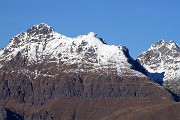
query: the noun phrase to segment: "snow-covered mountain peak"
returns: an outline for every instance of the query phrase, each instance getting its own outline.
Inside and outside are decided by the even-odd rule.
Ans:
[[[97,34],[94,32],[90,32],[86,35],[89,37],[97,37]]]
[[[161,41],[157,42],[156,44],[151,46],[146,52],[144,52],[137,57],[139,58],[137,58],[140,63],[148,72],[150,77],[158,81],[161,80],[167,81],[168,80],[175,80],[180,79],[180,49],[179,47],[174,41],[170,40],[169,42]]]
[[[168,48],[171,49],[180,49],[178,45],[179,44],[177,44],[172,40],[170,40],[167,44]]]
[[[125,52],[129,52],[128,48],[122,45],[119,45],[118,48],[123,51]]]
[[[10,52],[15,51],[13,50],[18,49],[24,46],[25,45],[32,43],[37,43],[41,42],[46,43],[47,40],[57,39],[61,38],[65,38],[67,36],[64,36],[58,33],[50,26],[44,23],[42,23],[34,25],[25,32],[23,32],[14,36],[10,41],[10,43],[4,48],[7,53]]]
[[[34,65],[36,66],[40,64],[49,66],[50,63],[57,64],[58,69],[65,72],[93,72],[117,74],[128,74],[144,76],[142,74],[132,69],[133,64],[128,61],[131,59],[127,48],[123,46],[107,45],[102,38],[98,37],[96,33],[92,32],[85,35],[81,35],[75,38],[70,38],[60,34],[54,31],[51,27],[46,24],[38,24],[40,25],[35,25],[29,29],[25,32],[19,34],[12,38],[11,42],[7,45],[1,53],[0,61],[10,61],[15,59],[13,58],[25,59],[27,66]],[[46,69],[48,68],[43,68]]]
[[[169,50],[174,49],[180,49],[178,45],[179,44],[177,44],[172,40],[168,41],[170,42],[166,42],[163,40],[158,41],[156,44],[153,45],[148,49],[149,51],[153,50],[157,50],[165,48],[168,48]]]
[[[155,45],[157,46],[164,45],[166,43],[164,39],[162,39],[158,41]]]
[[[162,39],[155,44],[151,45],[151,46],[148,50],[158,49],[165,45],[167,43]]]
[[[86,39],[87,41],[87,42],[95,44],[99,46],[100,45],[101,46],[103,44],[107,44],[105,40],[101,38],[94,32],[90,32],[84,35],[80,35],[75,38],[73,38],[74,40],[79,39]]]
[[[27,30],[27,33],[31,35],[37,35],[41,34],[45,35],[46,33],[46,35],[52,33],[50,32],[54,32],[53,28],[48,25],[44,23],[40,23],[40,24],[33,25],[32,27]]]
[[[159,40],[154,46],[158,46],[156,47],[161,46],[162,46],[166,44],[165,40],[163,39]]]
[[[80,39],[85,39],[82,41],[85,41],[91,44],[95,44],[97,46],[104,44],[104,41],[101,40],[101,38],[99,38],[95,32],[90,32],[84,35],[81,35],[75,38],[72,38],[73,40],[78,41]]]

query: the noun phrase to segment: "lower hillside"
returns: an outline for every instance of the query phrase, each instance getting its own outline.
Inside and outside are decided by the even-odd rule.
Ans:
[[[77,99],[64,97],[60,97],[56,99],[51,101],[50,101],[39,108],[40,107],[33,108],[32,111],[25,116],[28,120],[35,119],[54,120],[60,120],[64,119],[69,120],[154,120],[152,119],[159,120],[168,120],[170,119],[175,120],[179,120],[180,118],[180,114],[179,116],[178,112],[180,109],[180,104],[178,103],[173,103],[172,101],[157,99],[119,99],[115,98],[97,99]]]
[[[1,91],[0,95],[1,105],[4,108],[1,114],[2,119],[7,118],[4,120],[8,120],[8,115],[10,114],[5,114],[7,110],[18,116],[17,119],[34,120],[58,120],[62,119],[71,120],[85,120],[100,119],[104,120],[121,119],[137,120],[142,119],[146,116],[148,120],[153,118],[156,111],[163,116],[158,116],[159,120],[164,116],[164,114],[178,120],[179,115],[175,113],[180,110],[179,104],[174,102],[172,98],[170,93],[156,83],[149,79],[145,77],[130,76],[106,75],[99,75],[91,73],[69,74],[66,73],[57,75],[56,77],[45,77],[41,76],[37,77],[33,80],[27,75],[20,73],[10,74],[10,72],[5,71],[0,73],[0,86]],[[167,113],[167,109],[172,109],[171,113]],[[171,106],[177,106],[174,108]]]

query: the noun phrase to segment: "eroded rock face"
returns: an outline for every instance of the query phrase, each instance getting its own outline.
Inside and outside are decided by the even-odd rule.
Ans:
[[[27,104],[34,105],[41,105],[50,100],[56,98],[60,96],[64,96],[82,98],[87,98],[91,99],[98,98],[135,98],[154,97],[158,97],[156,96],[163,97],[169,99],[168,94],[163,88],[158,85],[147,78],[140,78],[136,76],[131,77],[123,76],[106,75],[86,74],[72,74],[62,73],[58,76],[53,78],[54,77],[37,77],[36,79],[32,80],[25,75],[16,73],[14,77],[12,74],[8,74],[4,73],[1,83],[1,91],[0,98],[1,100],[14,99]]]

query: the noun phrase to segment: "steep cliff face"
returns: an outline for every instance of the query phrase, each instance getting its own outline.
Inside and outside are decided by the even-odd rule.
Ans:
[[[180,49],[178,45],[174,42],[172,40],[168,42],[166,42],[162,40],[161,40],[154,45],[153,45],[145,52],[139,55],[137,59],[139,62],[147,71],[148,76],[158,82],[164,85],[165,87],[179,95],[180,95],[180,55]]]
[[[56,108],[52,108],[52,101],[57,101],[54,103],[60,103],[60,106],[56,109],[58,110],[62,107],[65,110],[75,106],[67,99],[72,99],[75,103],[82,100],[86,102],[90,100],[94,101],[99,99],[113,101],[117,104],[119,103],[115,100],[125,99],[129,99],[133,101],[135,99],[147,99],[167,101],[171,100],[171,95],[165,89],[146,77],[145,75],[138,71],[143,69],[138,62],[134,61],[130,56],[126,47],[122,46],[107,45],[102,38],[99,38],[95,33],[91,32],[86,35],[82,35],[75,38],[70,38],[58,33],[51,27],[46,24],[38,24],[27,30],[27,31],[13,37],[10,42],[0,53],[0,91],[1,89],[0,97],[1,105],[10,108],[19,114],[24,116],[24,119],[60,119],[76,119],[76,111],[83,112],[83,108],[86,107],[86,103],[82,105],[82,109],[73,109],[73,114],[67,114],[55,113],[53,112]],[[64,106],[63,100],[68,101],[64,103],[69,105],[68,106]],[[43,109],[48,106],[53,109]],[[102,112],[103,116],[105,118],[106,112]],[[57,114],[61,114],[61,117],[58,118]],[[97,112],[102,111],[97,108]],[[113,113],[118,109],[113,109]],[[116,106],[115,103],[110,107]],[[82,117],[81,119],[86,119],[86,117]],[[99,105],[102,102],[98,102]]]

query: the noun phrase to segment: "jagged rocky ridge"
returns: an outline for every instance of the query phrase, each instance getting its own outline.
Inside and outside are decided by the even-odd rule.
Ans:
[[[138,62],[134,61],[130,56],[127,47],[121,46],[107,45],[102,38],[99,38],[95,33],[91,32],[86,35],[82,35],[75,38],[70,38],[58,33],[51,27],[46,24],[38,24],[27,30],[27,31],[13,37],[10,42],[0,53],[0,89],[1,91],[0,96],[1,106],[12,109],[14,113],[23,116],[23,119],[63,119],[76,119],[79,114],[77,111],[83,112],[83,102],[85,103],[91,100],[92,102],[101,99],[101,102],[94,102],[97,104],[107,100],[112,102],[117,99],[157,99],[161,101],[171,100],[171,95],[161,86],[149,79],[139,71],[145,71]],[[67,109],[67,111],[71,111],[70,107],[81,105],[79,109],[75,107],[71,114],[71,112],[66,115],[57,117],[55,113],[59,108]],[[59,103],[57,108],[52,107],[45,109],[49,104],[54,102]],[[66,104],[70,105],[68,108],[62,104],[62,99]],[[68,99],[72,99],[77,104],[71,106],[72,101]],[[106,113],[102,113],[102,117],[105,117]],[[87,119],[89,118],[83,117],[80,119]],[[99,111],[98,106],[95,111]],[[107,107],[105,111],[109,111]],[[111,107],[117,106],[115,105]]]
[[[137,60],[147,71],[147,75],[151,78],[158,82],[158,83],[163,84],[166,88],[175,93],[179,95],[180,95],[180,47],[173,41],[171,40],[168,42],[163,41],[165,40],[161,40],[156,43],[157,44],[152,45],[149,49],[138,56]]]
[[[69,38],[56,32],[49,26],[45,24],[39,24],[41,25],[36,25],[24,32],[12,38],[11,42],[1,51],[1,55],[0,60],[3,61],[12,61],[17,58],[22,58],[24,60],[19,67],[23,67],[34,66],[35,70],[34,68],[32,72],[30,69],[23,70],[29,74],[32,74],[36,76],[40,75],[45,76],[56,76],[56,71],[49,71],[55,73],[48,73],[45,69],[38,70],[37,65],[46,66],[48,67],[48,64],[53,64],[57,66],[59,70],[67,73],[92,72],[102,74],[110,72],[115,74],[124,75],[128,73],[136,74],[142,77],[142,74],[138,72],[133,70],[133,65],[130,63],[134,60],[129,56],[128,50],[126,47],[122,46],[107,45],[102,39],[98,37],[95,33],[91,32],[86,35],[82,35],[75,38]]]

